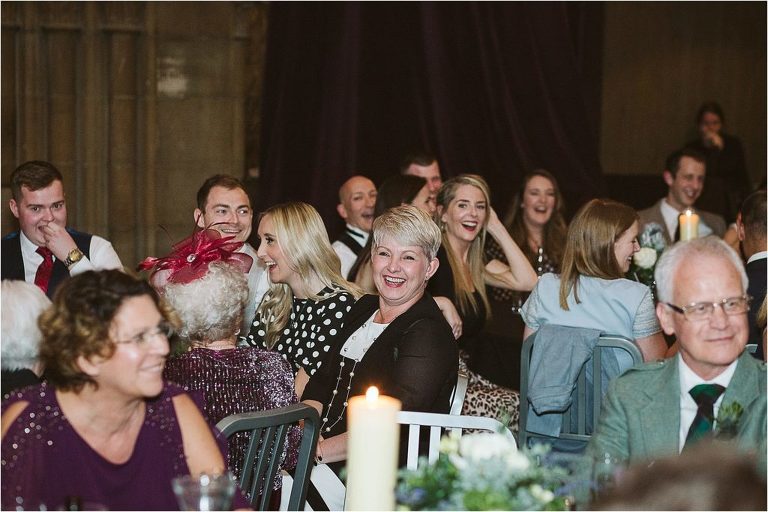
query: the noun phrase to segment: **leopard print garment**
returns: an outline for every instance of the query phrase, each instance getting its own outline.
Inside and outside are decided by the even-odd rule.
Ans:
[[[461,413],[463,415],[488,417],[501,420],[508,416],[508,426],[516,437],[518,430],[520,400],[518,391],[513,390],[494,384],[468,368],[466,361],[466,354],[462,351],[459,364],[460,371],[466,372],[469,376],[468,386]]]

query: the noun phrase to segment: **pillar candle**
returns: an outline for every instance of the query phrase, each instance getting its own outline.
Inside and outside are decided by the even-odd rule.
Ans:
[[[686,209],[684,213],[680,214],[679,218],[680,228],[680,241],[687,241],[693,239],[698,238],[698,234],[699,216],[691,211],[690,209]]]
[[[371,386],[365,396],[352,397],[349,401],[348,412],[347,487],[345,510],[394,510],[395,502],[394,496],[399,448],[399,427],[396,421],[396,414],[401,408],[401,401],[387,396],[379,396],[377,388]]]

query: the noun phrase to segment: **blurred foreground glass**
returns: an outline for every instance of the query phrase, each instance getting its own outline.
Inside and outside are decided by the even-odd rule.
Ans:
[[[218,475],[202,474],[196,477],[190,475],[174,478],[172,484],[180,509],[186,511],[200,511],[231,510],[231,505],[236,487],[236,482],[230,474]]]
[[[593,492],[592,499],[593,502],[606,492],[614,488],[626,469],[626,461],[616,457],[607,452],[594,458],[592,473]]]

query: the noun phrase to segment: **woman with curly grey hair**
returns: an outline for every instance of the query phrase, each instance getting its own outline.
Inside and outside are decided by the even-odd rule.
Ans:
[[[37,322],[40,314],[50,306],[51,302],[42,290],[34,284],[18,280],[2,280],[2,303],[2,332],[0,339],[2,370],[2,381],[1,388],[4,396],[14,390],[30,385],[38,384],[44,368],[38,359],[39,346],[42,336]]]
[[[212,230],[197,232],[188,243],[177,246],[173,254],[158,261],[173,270],[159,289],[160,294],[179,316],[180,326],[177,332],[183,350],[170,357],[163,374],[166,379],[202,395],[204,410],[210,422],[214,424],[232,414],[283,407],[297,402],[292,373],[288,364],[279,354],[254,347],[236,348],[237,337],[248,299],[248,286],[246,273],[253,259],[236,251],[239,242],[233,243]],[[239,478],[249,437],[248,433],[238,433],[229,440],[228,467]],[[285,464],[289,468],[295,465],[300,433],[296,426],[289,434]],[[282,482],[277,479],[274,488],[279,488]]]

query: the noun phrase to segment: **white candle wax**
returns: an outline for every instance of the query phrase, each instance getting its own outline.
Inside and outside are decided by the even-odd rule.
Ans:
[[[396,421],[396,414],[401,408],[401,401],[387,396],[378,396],[378,389],[371,387],[366,396],[358,396],[350,398],[348,409],[347,490],[345,510],[394,510],[395,502],[394,495],[399,447],[399,427]]]
[[[680,229],[680,241],[687,241],[693,239],[698,238],[698,234],[699,216],[691,211],[690,209],[686,209],[684,213],[679,216]]]

